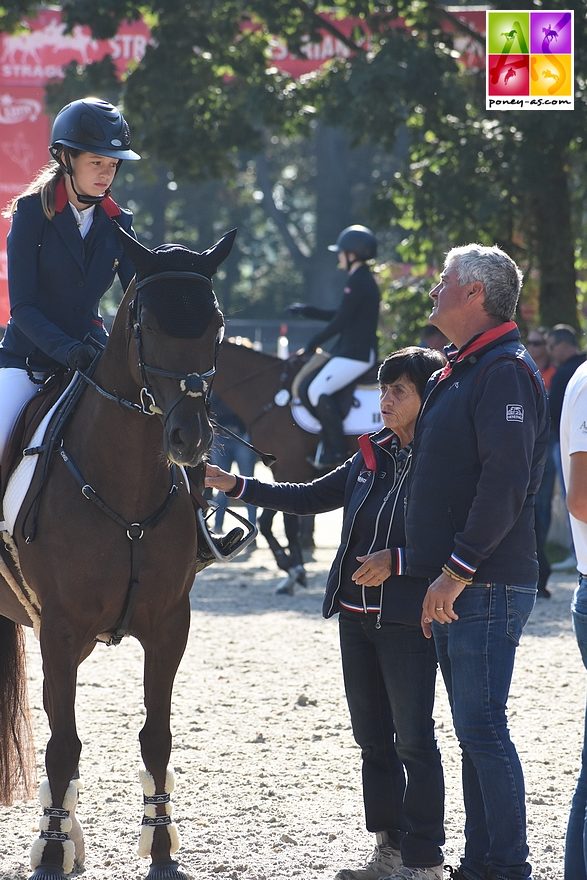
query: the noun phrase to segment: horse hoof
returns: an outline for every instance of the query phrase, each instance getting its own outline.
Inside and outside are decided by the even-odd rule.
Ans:
[[[278,585],[275,591],[275,595],[288,595],[293,596],[296,582],[295,576],[290,569],[290,571],[288,574]]]
[[[66,876],[61,867],[50,865],[40,865],[35,870],[33,874],[29,877],[29,880],[64,880]]]
[[[295,583],[303,587],[307,587],[307,581],[306,572],[303,565],[298,565],[293,568],[292,572],[295,576]]]
[[[173,861],[165,863],[152,864],[146,880],[191,880],[186,874],[179,870],[178,862]]]

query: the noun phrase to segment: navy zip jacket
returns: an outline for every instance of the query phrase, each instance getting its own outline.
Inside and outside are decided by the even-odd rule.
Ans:
[[[357,613],[377,612],[380,621],[419,626],[423,599],[428,586],[427,579],[405,576],[404,496],[411,459],[411,449],[405,456],[405,464],[401,471],[397,464],[397,457],[391,450],[394,434],[386,428],[374,435],[365,435],[359,439],[360,451],[335,470],[310,483],[286,483],[266,484],[251,478],[236,477],[236,485],[227,495],[244,499],[245,503],[301,515],[315,514],[344,507],[340,545],[328,576],[323,606],[323,616],[327,618],[346,607]],[[380,588],[357,586],[350,578],[360,565],[355,557],[390,547],[392,554],[392,573]],[[341,593],[352,600],[349,604],[340,606]]]
[[[55,192],[56,213],[52,221],[47,218],[42,210],[40,194],[19,198],[7,239],[8,277],[11,315],[0,349],[0,367],[26,368],[27,357],[31,369],[44,370],[54,368],[56,363],[66,365],[68,352],[89,334],[103,345],[108,337],[98,310],[100,300],[118,275],[125,290],[136,272],[124,253],[115,222],[132,235],[132,214],[122,209],[109,197],[95,207],[92,225],[86,237],[82,238],[67,199],[64,182],[60,181]]]
[[[410,574],[436,579],[444,564],[460,576],[481,583],[536,584],[538,575],[534,519],[534,498],[542,478],[549,432],[548,400],[539,370],[520,341],[518,329],[512,321],[477,336],[449,358],[447,366],[430,380],[415,430],[414,460],[409,483],[406,519],[407,569]]]
[[[377,329],[379,317],[380,295],[378,286],[368,266],[362,265],[348,276],[344,289],[343,299],[337,311],[310,306],[306,310],[306,317],[330,321],[327,325],[313,336],[306,347],[308,351],[313,351],[324,342],[337,335],[338,337],[330,352],[333,357],[343,357],[366,362],[370,360],[373,351],[377,357]]]

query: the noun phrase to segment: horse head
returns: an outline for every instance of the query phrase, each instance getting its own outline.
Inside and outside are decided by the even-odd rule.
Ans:
[[[201,462],[211,446],[213,434],[208,415],[208,405],[212,380],[215,372],[217,351],[223,334],[224,321],[213,290],[212,278],[221,262],[229,255],[237,230],[229,231],[215,244],[201,254],[176,244],[165,244],[150,250],[120,229],[125,251],[136,268],[134,299],[129,303],[129,323],[135,344],[129,346],[130,358],[129,369],[139,388],[143,412],[160,416],[164,427],[163,449],[169,460],[181,465],[194,466]]]

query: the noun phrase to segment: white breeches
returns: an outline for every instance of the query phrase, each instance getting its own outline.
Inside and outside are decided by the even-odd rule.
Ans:
[[[331,357],[310,384],[307,392],[308,398],[312,406],[316,406],[322,395],[332,395],[352,382],[369,369],[375,362],[375,353],[372,351],[370,360],[365,362],[343,357]]]
[[[17,417],[24,404],[34,396],[39,390],[39,386],[34,384],[29,378],[25,369],[5,367],[0,369],[0,459],[2,455]],[[43,374],[34,374],[38,377]]]

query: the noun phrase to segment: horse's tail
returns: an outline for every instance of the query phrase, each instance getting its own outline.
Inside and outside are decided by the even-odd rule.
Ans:
[[[0,617],[0,804],[10,805],[16,796],[31,797],[36,781],[34,751],[30,723],[27,689],[25,643],[23,627],[4,617]]]

